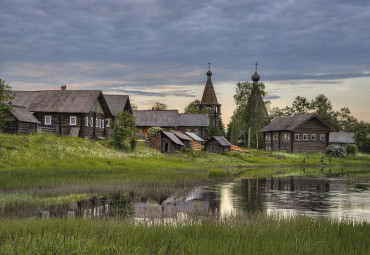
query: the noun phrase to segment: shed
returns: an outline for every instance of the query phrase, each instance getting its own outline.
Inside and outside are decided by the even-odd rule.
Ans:
[[[12,121],[6,124],[5,129],[4,127],[4,132],[9,133],[18,134],[22,134],[34,132],[37,132],[37,126],[42,123],[40,123],[35,116],[24,107],[20,106],[16,106],[14,105],[10,110],[10,114],[14,117]]]
[[[190,138],[184,133],[180,131],[171,130],[170,132],[174,134],[177,138],[179,138],[181,142],[185,145],[186,148],[191,148],[190,142],[191,144],[192,139]]]
[[[201,146],[204,141],[203,139],[198,136],[194,133],[190,132],[185,132],[186,135],[191,138],[192,142],[191,140],[190,145],[192,150],[201,151]]]
[[[329,135],[329,145],[338,145],[342,147],[344,147],[348,144],[355,144],[354,137],[354,133],[350,132],[330,132]]]
[[[216,153],[222,153],[227,152],[231,150],[231,146],[232,144],[223,136],[213,136],[204,143],[205,151]]]
[[[182,150],[185,146],[177,136],[171,132],[163,131],[162,131],[150,138],[147,144],[148,147],[159,151],[165,153],[171,152],[178,151]]]

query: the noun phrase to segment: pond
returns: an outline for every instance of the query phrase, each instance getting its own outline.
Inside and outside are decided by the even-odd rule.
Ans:
[[[370,221],[370,184],[368,179],[331,178],[325,177],[321,178],[313,177],[290,176],[288,177],[273,177],[254,179],[242,179],[232,182],[208,186],[201,186],[187,192],[177,193],[159,200],[154,200],[146,196],[111,194],[104,197],[98,197],[64,205],[57,205],[46,208],[39,216],[44,217],[61,216],[90,218],[113,217],[133,217],[138,221],[148,219],[176,219],[185,217],[189,214],[206,214],[213,213],[226,216],[239,212],[260,212],[290,216],[299,215],[308,215],[318,217],[330,217],[342,219],[348,218],[357,221]]]

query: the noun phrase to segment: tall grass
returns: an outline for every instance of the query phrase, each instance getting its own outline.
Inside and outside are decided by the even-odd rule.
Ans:
[[[93,221],[89,220],[71,220],[67,221],[55,219],[41,220],[20,220],[0,221],[0,254],[7,254],[146,254],[347,254],[368,254],[370,247],[369,237],[370,233],[369,223],[338,222],[327,219],[316,219],[305,217],[279,219],[275,217],[262,215],[242,215],[237,217],[220,221],[208,219],[198,223],[191,221],[180,224],[166,224],[150,225],[124,221],[102,220]]]

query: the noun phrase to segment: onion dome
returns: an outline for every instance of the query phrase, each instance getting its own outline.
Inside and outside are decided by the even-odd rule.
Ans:
[[[258,82],[260,80],[260,76],[259,75],[256,71],[251,77],[251,78],[254,82]]]

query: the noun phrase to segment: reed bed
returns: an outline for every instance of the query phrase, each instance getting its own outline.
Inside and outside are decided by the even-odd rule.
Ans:
[[[199,221],[189,220],[180,224],[151,224],[120,220],[81,220],[77,219],[69,220],[52,219],[44,220],[12,220],[8,221],[0,220],[0,254],[7,254],[347,254],[369,254],[370,244],[370,228],[368,223],[353,223],[349,221],[336,221],[328,219],[316,219],[307,217],[281,218],[259,214],[245,214],[222,220],[211,217]]]

